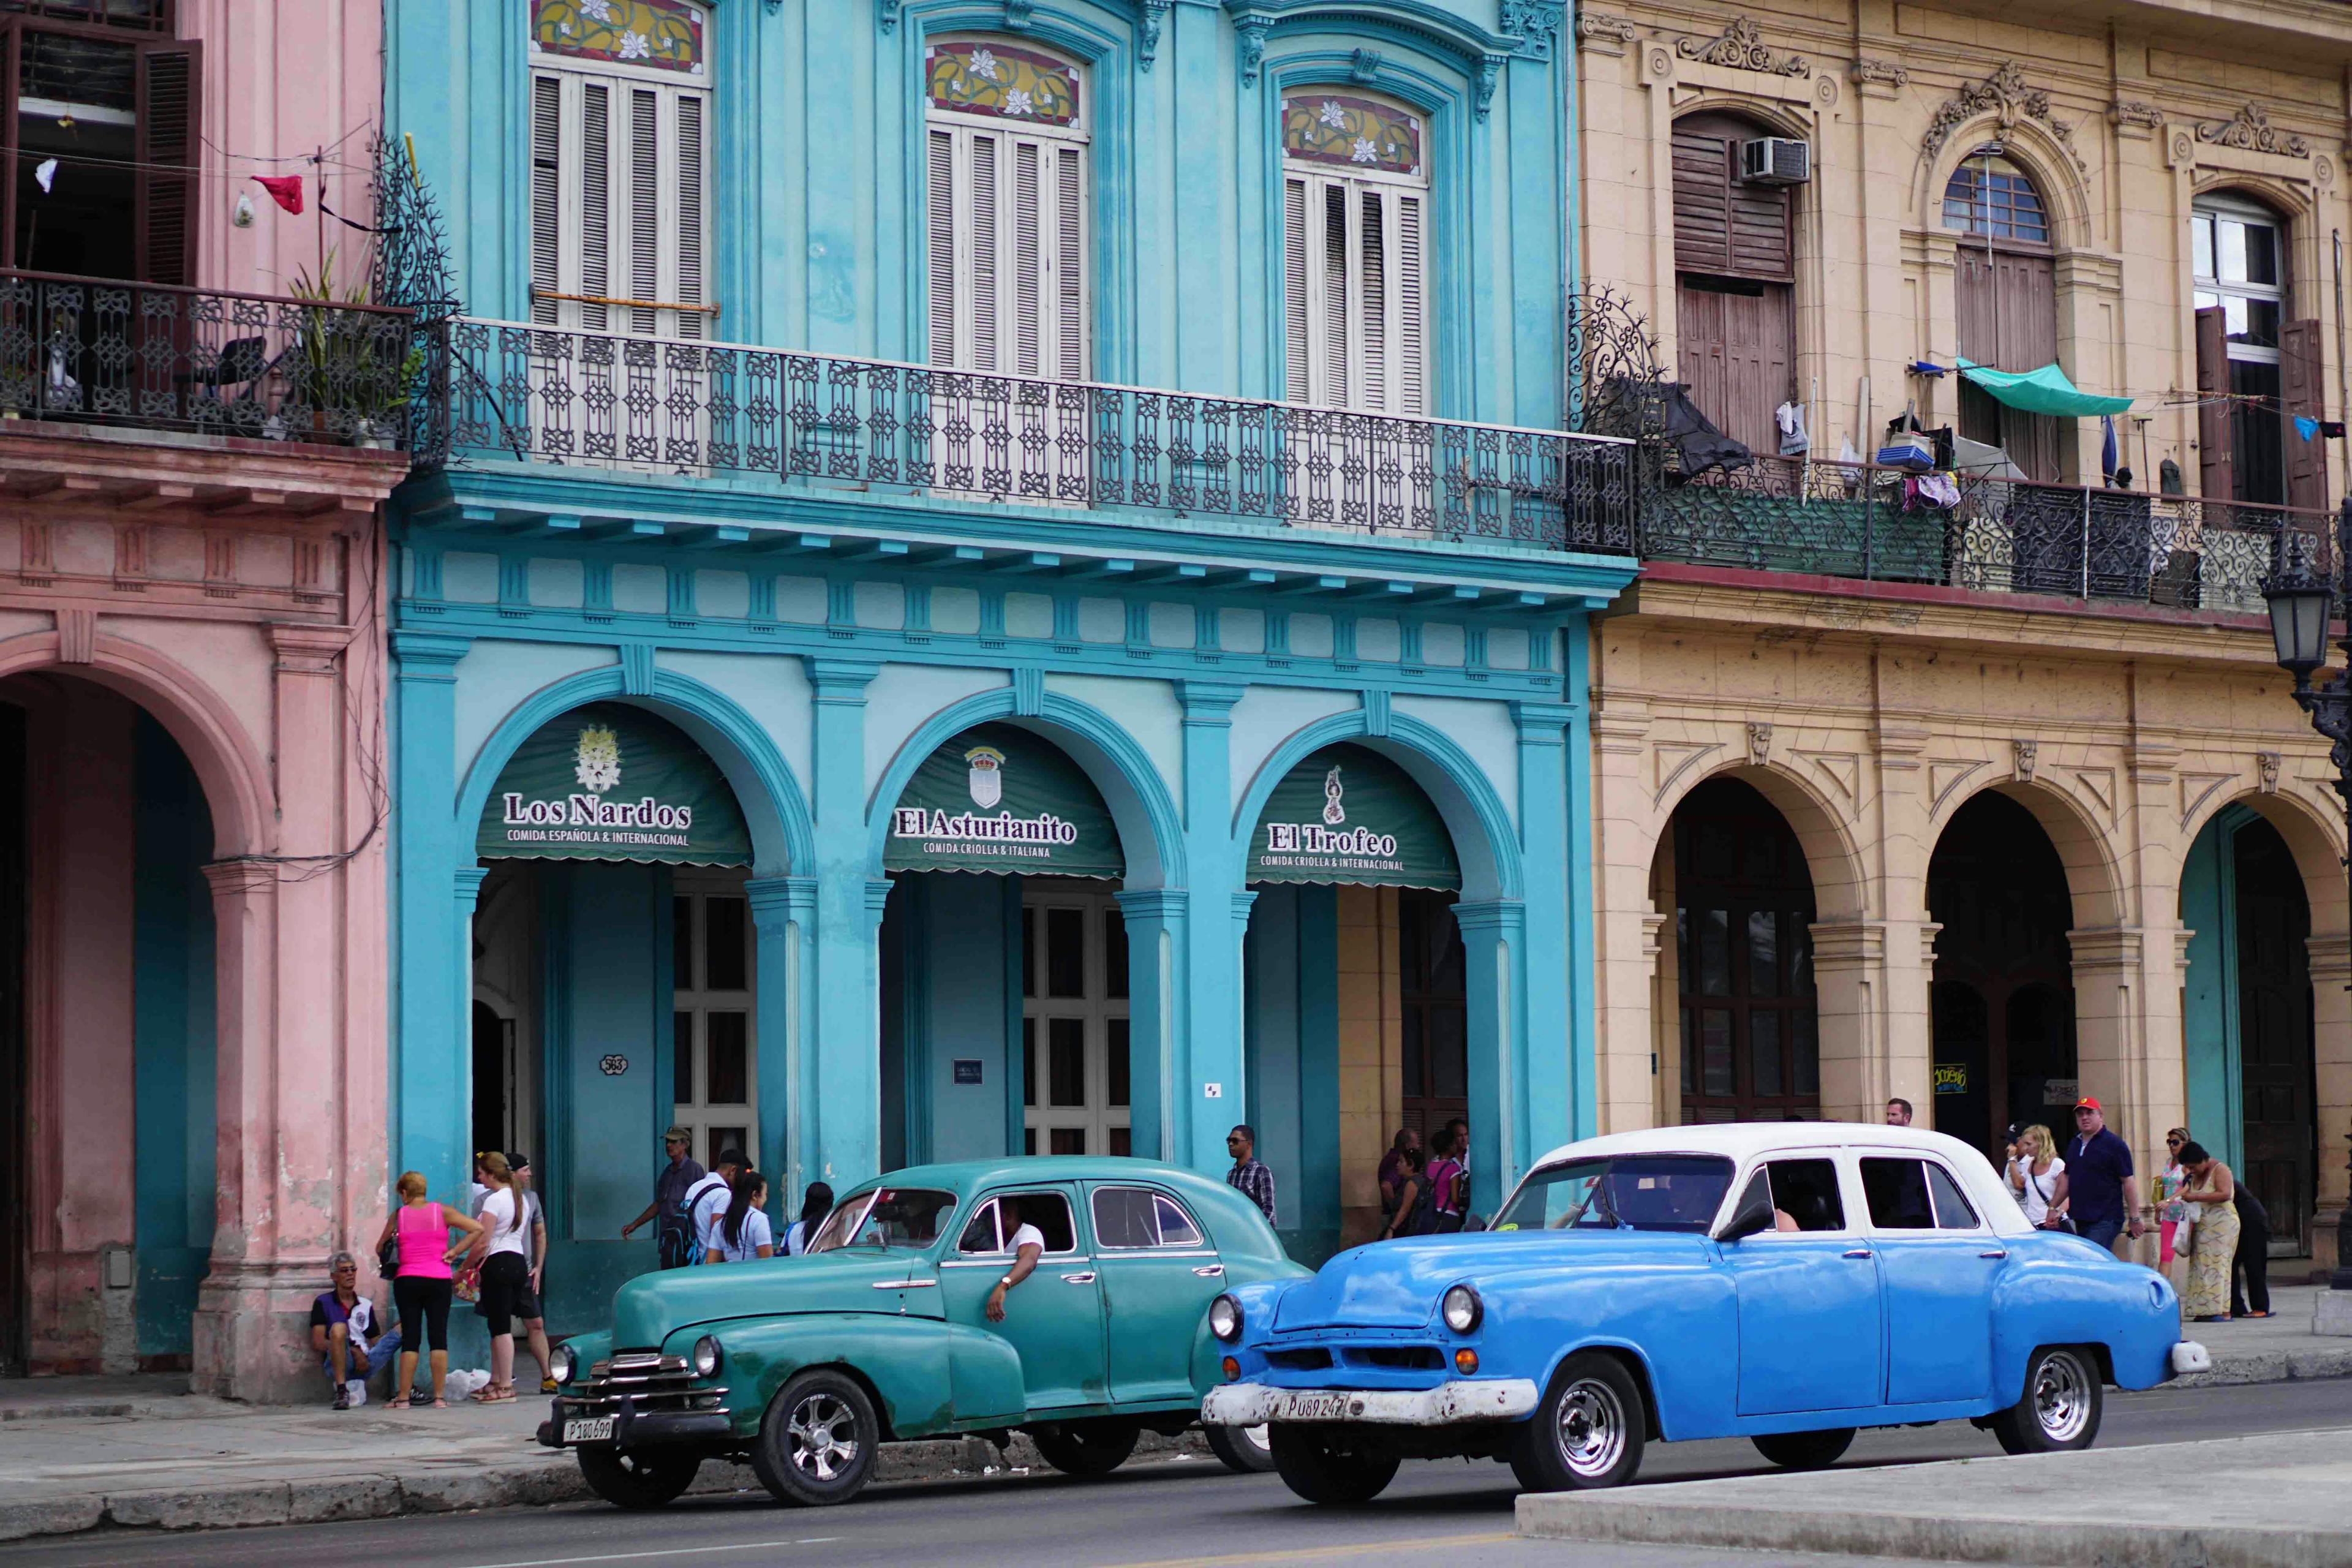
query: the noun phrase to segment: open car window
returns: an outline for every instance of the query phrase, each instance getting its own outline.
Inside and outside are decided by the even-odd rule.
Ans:
[[[989,1206],[998,1210],[999,1251],[1010,1251],[1013,1236],[1023,1225],[1034,1226],[1043,1238],[1045,1256],[1076,1251],[1075,1222],[1067,1198],[1058,1192],[1024,1192],[1000,1194],[990,1200]]]
[[[1776,1230],[1836,1232],[1846,1228],[1835,1163],[1830,1158],[1787,1158],[1769,1160],[1765,1166],[1776,1215]]]
[[[958,1243],[958,1252],[964,1254],[990,1254],[1003,1250],[998,1224],[998,1205],[992,1198],[983,1203],[972,1215]]]
[[[1938,1228],[1946,1230],[1975,1230],[1980,1228],[1980,1221],[1973,1206],[1961,1192],[1955,1177],[1942,1166],[1932,1162],[1927,1164],[1928,1179]]]
[[[852,1246],[924,1248],[935,1242],[955,1209],[956,1200],[952,1193],[932,1189],[885,1187],[850,1197],[835,1209],[808,1245],[807,1251],[814,1254]]]
[[[1864,1188],[1868,1203],[1872,1226],[1880,1230],[1926,1230],[1934,1228],[1936,1222],[1929,1198],[1926,1163],[1917,1158],[1865,1156],[1859,1162]]]
[[[1530,1173],[1496,1217],[1494,1230],[1633,1229],[1701,1234],[1706,1231],[1719,1210],[1735,1172],[1731,1160],[1717,1155],[1644,1153],[1578,1160]]]

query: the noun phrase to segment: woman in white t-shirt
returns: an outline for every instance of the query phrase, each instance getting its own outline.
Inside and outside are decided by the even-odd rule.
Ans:
[[[2027,1220],[2037,1227],[2050,1228],[2053,1220],[2063,1220],[2066,1205],[2067,1184],[2064,1161],[2056,1154],[2053,1137],[2047,1127],[2036,1123],[2022,1130],[2005,1171],[2009,1184],[2017,1194]]]
[[[503,1155],[494,1152],[482,1155],[478,1166],[491,1188],[478,1211],[480,1231],[476,1239],[474,1262],[479,1267],[479,1293],[476,1310],[487,1320],[491,1341],[491,1382],[473,1396],[478,1403],[510,1402],[515,1396],[512,1381],[514,1320],[537,1318],[538,1309],[530,1286],[529,1228],[524,1220],[525,1211]]]
[[[733,1184],[731,1202],[724,1216],[714,1229],[711,1261],[741,1262],[774,1256],[771,1223],[763,1208],[768,1184],[758,1172],[747,1169],[740,1173]]]

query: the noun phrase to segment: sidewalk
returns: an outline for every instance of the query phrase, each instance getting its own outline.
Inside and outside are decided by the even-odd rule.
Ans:
[[[533,1437],[548,1402],[533,1394],[504,1405],[389,1411],[377,1403],[348,1413],[319,1405],[260,1409],[181,1393],[182,1379],[154,1377],[37,1379],[0,1383],[0,1542],[91,1529],[104,1523],[178,1529],[351,1519],[568,1500],[586,1496],[572,1457],[539,1448]],[[2214,1356],[2213,1371],[2178,1381],[2179,1387],[2352,1376],[2352,1338],[2315,1338],[2309,1331],[2317,1287],[2294,1287],[2274,1291],[2276,1319],[2191,1328]],[[1042,1464],[1026,1438],[1017,1438],[1008,1459],[981,1439],[887,1446],[879,1479],[903,1480],[1013,1473]],[[722,1490],[756,1486],[747,1468],[708,1465],[696,1489]],[[1181,1451],[1208,1460],[1197,1434],[1174,1441],[1147,1435],[1138,1452]]]
[[[2227,1564],[2231,1568],[2340,1568],[2352,1560],[2352,1428],[2204,1441],[2197,1444],[2017,1458],[1995,1458],[1662,1484],[1601,1493],[1522,1495],[1516,1503],[1519,1533],[1536,1538],[1917,1558],[1959,1562],[2096,1563],[2102,1568],[2179,1568],[2185,1564]]]

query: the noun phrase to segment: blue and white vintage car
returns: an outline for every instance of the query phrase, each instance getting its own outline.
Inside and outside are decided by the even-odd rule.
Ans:
[[[1780,1123],[1657,1129],[1566,1145],[1538,1162],[1497,1212],[1492,1230],[1379,1243],[1339,1254],[1311,1279],[1260,1281],[1216,1298],[1209,1312],[1226,1381],[1204,1399],[1204,1422],[1236,1426],[1269,1424],[1276,1469],[1308,1501],[1360,1502],[1380,1493],[1405,1458],[1486,1457],[1507,1461],[1528,1490],[1603,1488],[1633,1478],[1646,1442],[1747,1436],[1770,1462],[1801,1468],[1833,1463],[1861,1427],[1969,1419],[2013,1453],[2085,1448],[2097,1436],[2105,1384],[2142,1390],[2204,1363],[2202,1348],[2181,1341],[2177,1297],[2164,1278],[2071,1235],[2033,1229],[1986,1158],[1953,1138],[1920,1130],[1855,1124]]]

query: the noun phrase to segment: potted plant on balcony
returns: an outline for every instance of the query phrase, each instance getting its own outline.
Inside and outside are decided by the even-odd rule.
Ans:
[[[319,439],[345,438],[354,447],[388,451],[397,446],[397,411],[405,407],[426,359],[424,345],[415,340],[404,319],[363,309],[372,304],[368,284],[362,278],[339,290],[332,277],[335,251],[327,251],[317,277],[299,271],[289,288],[294,298],[304,302],[295,326],[297,353],[289,355],[291,384],[281,416],[308,409],[310,427]]]

